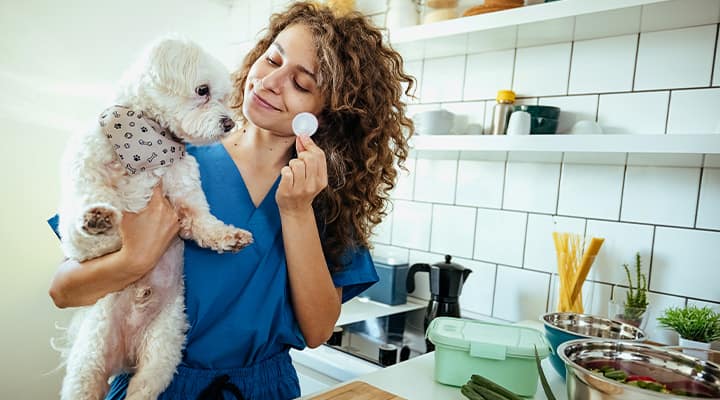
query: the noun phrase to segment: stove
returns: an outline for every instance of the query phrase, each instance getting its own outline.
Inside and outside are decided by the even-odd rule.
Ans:
[[[426,353],[427,349],[423,324],[426,309],[422,308],[414,310],[393,314],[339,326],[335,328],[333,335],[326,345],[341,351],[360,358],[380,366],[389,366]]]

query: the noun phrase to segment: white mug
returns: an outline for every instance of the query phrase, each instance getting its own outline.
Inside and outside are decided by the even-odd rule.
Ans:
[[[531,116],[528,112],[519,110],[511,113],[506,133],[508,135],[526,135],[530,134],[531,126]]]

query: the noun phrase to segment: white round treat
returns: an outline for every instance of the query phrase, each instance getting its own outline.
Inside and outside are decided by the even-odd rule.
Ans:
[[[298,136],[305,135],[312,136],[318,128],[318,121],[316,117],[312,114],[307,112],[301,112],[294,117],[292,123],[292,128],[294,133]]]

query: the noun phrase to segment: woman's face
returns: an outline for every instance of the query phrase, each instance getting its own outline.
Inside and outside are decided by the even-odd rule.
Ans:
[[[259,127],[281,135],[293,135],[291,123],[295,115],[301,112],[310,112],[317,116],[322,109],[324,101],[318,86],[318,64],[312,34],[308,28],[302,25],[297,24],[288,27],[280,33],[262,56],[254,62],[249,72],[244,90],[243,113],[250,122]]]

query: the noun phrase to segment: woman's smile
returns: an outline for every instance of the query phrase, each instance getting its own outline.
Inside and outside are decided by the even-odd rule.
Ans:
[[[264,99],[259,95],[253,91],[251,96],[252,104],[257,106],[261,108],[273,111],[283,111],[278,108],[274,106],[268,101]]]

